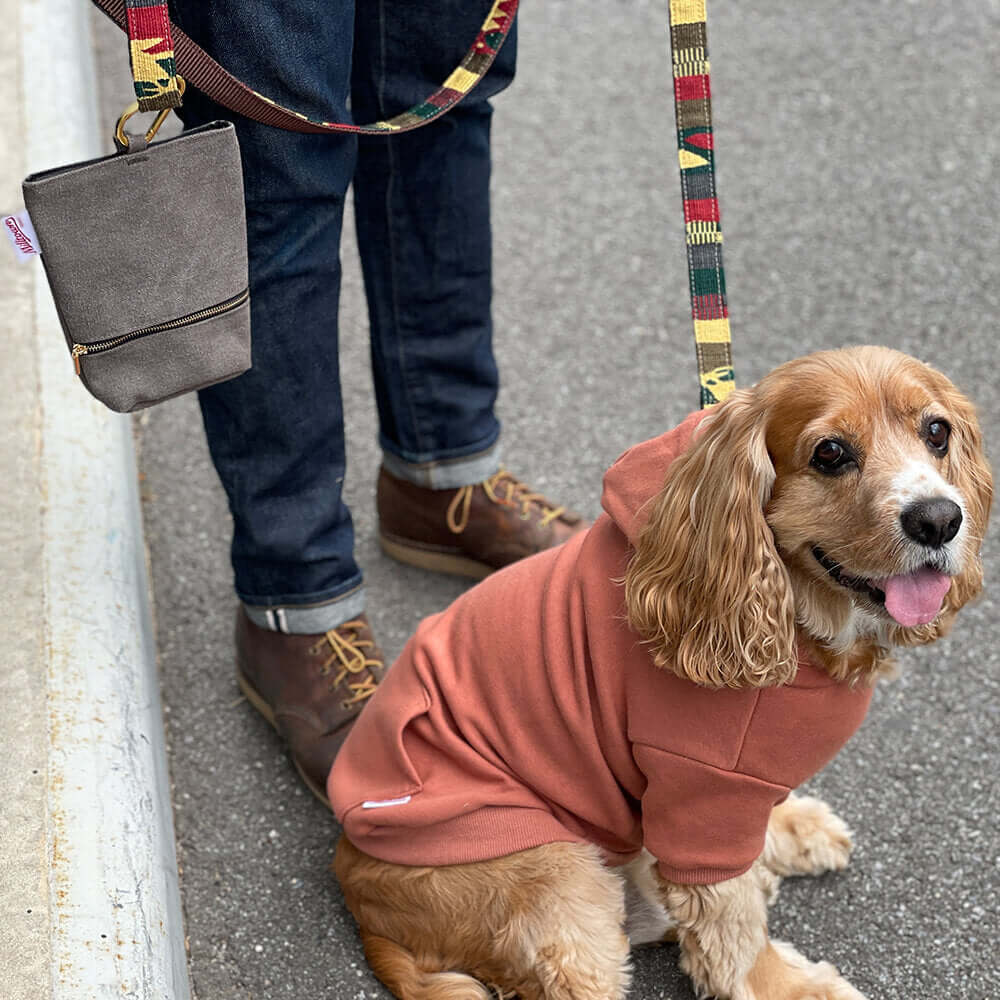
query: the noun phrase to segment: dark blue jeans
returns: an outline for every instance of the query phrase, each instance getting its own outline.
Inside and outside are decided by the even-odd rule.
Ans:
[[[424,476],[427,467],[452,468],[461,482],[474,482],[495,469],[497,373],[491,346],[490,99],[513,78],[516,39],[511,36],[484,82],[441,120],[411,133],[386,138],[299,134],[257,124],[220,108],[192,89],[180,115],[189,127],[220,117],[235,120],[243,159],[249,241],[253,369],[240,378],[202,391],[200,401],[211,454],[229,499],[234,521],[232,556],[237,593],[245,604],[262,608],[320,606],[336,599],[356,610],[362,577],[354,559],[351,517],[340,496],[346,463],[338,357],[339,249],[345,194],[353,179],[357,230],[370,317],[372,363],[383,450],[394,471]],[[246,0],[171,0],[175,21],[230,71],[261,93],[312,117],[365,123],[393,115],[425,98],[457,66],[488,12],[489,0],[357,0]],[[427,485],[449,486],[447,471]]]

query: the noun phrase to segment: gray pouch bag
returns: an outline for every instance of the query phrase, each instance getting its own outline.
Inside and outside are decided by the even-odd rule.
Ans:
[[[30,175],[23,183],[24,200],[39,240],[43,264],[77,373],[88,390],[114,411],[129,412],[239,375],[251,366],[246,226],[241,164],[234,126],[220,120],[149,145],[133,139],[126,152]]]

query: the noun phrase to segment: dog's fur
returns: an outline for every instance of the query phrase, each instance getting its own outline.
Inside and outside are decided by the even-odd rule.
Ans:
[[[702,685],[719,688],[783,684],[796,673],[796,641],[835,678],[866,685],[890,669],[891,647],[930,643],[949,630],[957,611],[982,588],[980,553],[993,493],[974,409],[944,376],[907,356],[882,348],[855,348],[813,355],[781,366],[752,389],[737,392],[703,422],[689,450],[674,462],[640,537],[623,586],[628,618],[658,664]],[[486,862],[433,868],[399,866],[368,857],[342,837],[334,866],[374,971],[401,1000],[481,1000],[505,992],[530,1000],[617,1000],[629,986],[629,946],[670,937],[680,941],[681,963],[701,994],[736,1000],[857,1000],[861,995],[827,963],[810,963],[789,946],[768,939],[766,911],[781,876],[822,872],[846,866],[852,844],[846,825],[817,799],[792,796],[772,811],[763,854],[746,874],[709,886],[665,884],[647,853],[620,869],[606,868],[596,846],[557,842]],[[939,616],[929,624],[904,628],[868,597],[835,581],[812,552],[817,545],[854,578],[877,579],[914,570],[930,561],[953,579]],[[900,510],[914,498],[944,496],[960,506],[964,521],[955,539],[931,550],[908,539],[900,525]],[[858,460],[838,475],[823,474],[811,461],[819,441],[847,441]],[[945,421],[951,430],[947,454],[936,454],[926,440],[929,420]]]

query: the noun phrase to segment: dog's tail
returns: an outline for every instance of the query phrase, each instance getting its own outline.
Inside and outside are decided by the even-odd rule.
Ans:
[[[361,933],[366,958],[377,977],[401,1000],[491,1000],[494,996],[486,987],[473,977],[459,972],[427,971],[419,966],[413,953],[401,945],[389,939],[363,931]]]

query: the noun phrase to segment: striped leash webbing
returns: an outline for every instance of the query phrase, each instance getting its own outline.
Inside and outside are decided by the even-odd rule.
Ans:
[[[700,404],[703,409],[723,401],[735,388],[731,349],[731,337],[722,256],[722,235],[716,186],[706,19],[706,0],[669,0],[675,109],[690,288],[700,390]]]
[[[344,132],[366,134],[381,134],[408,131],[434,120],[458,103],[486,73],[513,25],[519,0],[491,0],[490,10],[468,52],[446,81],[422,102],[388,120],[363,125],[317,120],[280,105],[249,87],[220,66],[169,19],[166,0],[92,0],[96,5],[129,35],[130,58],[139,111],[164,110],[181,105],[177,74],[231,111],[272,126],[309,133]]]

